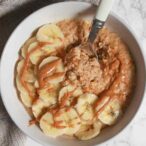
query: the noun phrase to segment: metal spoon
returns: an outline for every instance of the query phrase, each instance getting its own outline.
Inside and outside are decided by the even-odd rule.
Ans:
[[[98,57],[96,52],[92,46],[93,43],[97,35],[100,30],[101,29],[102,29],[109,14],[113,4],[114,0],[101,0],[98,7],[96,14],[93,20],[92,27],[91,25],[91,30],[89,34],[89,36],[87,42],[83,45],[81,46],[84,47],[88,48],[97,59],[98,59]]]

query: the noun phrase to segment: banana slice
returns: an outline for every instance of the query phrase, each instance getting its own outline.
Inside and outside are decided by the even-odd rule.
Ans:
[[[68,96],[68,98],[66,101],[65,105],[63,106],[67,105],[65,106],[70,106],[71,102],[72,103],[74,99],[74,97],[77,97],[83,94],[82,89],[80,87],[76,88],[76,87],[70,84],[68,84],[68,85],[64,87],[60,90],[58,99],[60,104],[61,104],[62,100],[65,100],[62,98],[67,98],[66,96]]]
[[[37,40],[41,42],[48,42],[50,45],[51,46],[59,47],[60,46],[63,44],[63,38],[64,38],[63,34],[58,26],[54,24],[48,24],[43,26],[38,30],[38,31],[36,35]]]
[[[119,100],[115,99],[110,102],[109,103],[101,113],[99,114],[98,119],[103,123],[107,125],[111,125],[115,123],[120,116],[121,116],[122,112],[121,106]]]
[[[32,105],[33,100],[32,99],[28,94],[23,92],[24,93],[20,92],[20,97],[23,104],[27,107],[31,107]]]
[[[36,65],[43,56],[46,56],[52,53],[53,52],[57,51],[56,50],[54,47],[49,45],[50,44],[46,44],[42,45],[43,44],[40,45],[37,41],[33,41],[35,42],[30,43],[28,47],[27,52],[29,53],[30,52],[32,53],[30,55],[30,59],[32,63]],[[33,48],[34,50],[35,48],[37,49],[33,52],[30,51],[33,51]]]
[[[55,85],[57,86],[52,86],[48,87],[38,90],[39,98],[45,102],[48,103],[52,104],[56,104],[57,102],[57,98],[60,87],[59,85]]]
[[[75,133],[79,130],[81,123],[80,119],[75,109],[74,108],[70,108],[66,107],[68,108],[64,108],[60,111],[65,114],[63,114],[64,121],[65,121],[67,125],[67,129],[65,133],[65,134],[70,135],[71,135]]]
[[[28,39],[25,43],[21,49],[21,56],[24,58],[26,58],[26,53],[27,55],[28,48],[30,44],[37,41],[35,37],[31,37],[33,38]]]
[[[32,69],[30,67],[25,73],[23,77],[25,81],[31,83],[35,82],[36,78]],[[23,59],[19,61],[17,65],[17,71],[20,76],[21,70],[23,68],[24,64],[24,59]]]
[[[89,121],[92,121],[94,116],[94,112],[92,106],[92,105],[95,101],[97,98],[98,97],[94,94],[88,93],[84,94],[82,94],[78,99],[76,106],[75,106],[80,116],[83,121],[81,122],[85,123],[89,123]]]
[[[41,99],[45,102],[50,102],[51,99],[53,105],[54,104],[55,104],[57,99],[59,88],[60,90],[60,85],[59,83],[64,79],[64,75],[60,76],[56,77],[58,76],[56,76],[50,80],[49,79],[49,83],[48,87],[44,88],[40,90],[39,91],[39,95]],[[60,58],[53,56],[49,56],[51,57],[46,58],[41,62],[39,66],[39,70],[41,70],[42,67],[47,64],[47,65],[53,61],[57,60]],[[55,71],[62,72],[64,71],[63,63],[61,62],[58,66],[57,64]],[[53,90],[50,90],[50,88],[53,88]],[[52,75],[53,76],[55,73],[52,74]]]
[[[28,93],[24,87],[22,85],[18,76],[17,74],[16,79],[16,85],[19,92],[20,92],[20,96],[21,100],[26,107],[31,107],[33,99],[33,97],[30,97]]]
[[[73,97],[77,97],[83,94],[83,92],[81,88],[79,86],[78,89],[77,87],[73,93]]]
[[[52,102],[48,103],[50,102],[44,102],[43,100],[39,99],[38,99],[34,102],[33,102],[32,106],[32,110],[33,114],[36,118],[43,114],[45,112],[46,108],[47,108],[52,105]]]
[[[55,118],[54,119],[54,115],[50,112],[46,112],[48,113],[44,114],[40,120],[40,127],[42,130],[47,136],[54,137],[54,138],[64,134],[66,132],[67,128],[66,128],[67,126],[65,121],[64,120],[63,113],[59,113],[61,114]]]
[[[42,60],[42,61],[39,65],[39,69],[42,69],[40,68],[47,64],[60,58],[55,56],[54,56],[50,56],[46,58]]]
[[[58,76],[57,76],[54,78],[50,80],[49,81],[50,84],[56,85],[63,81],[64,79],[64,73],[62,73]],[[54,73],[53,77],[55,75]],[[56,72],[56,74],[57,74],[57,73]]]
[[[102,110],[102,108],[105,104],[109,102],[110,98],[109,96],[106,96],[102,97],[98,99],[96,104],[97,104],[95,108],[95,112],[96,110],[98,112],[101,108]]]
[[[64,75],[65,75],[64,71],[65,71],[63,63],[59,57],[54,56],[50,56],[46,58],[40,63],[39,67],[40,71],[42,67],[47,64],[47,65],[52,62],[56,60],[60,59],[60,63],[55,66],[55,72],[52,72],[54,73],[50,75],[53,76],[49,79],[49,83],[52,84],[56,84],[54,85],[58,84],[64,80]]]
[[[17,73],[20,75],[22,69],[24,64],[24,59],[23,59],[19,61],[17,65]]]
[[[30,57],[29,55],[31,63],[35,65],[39,62],[40,58],[44,55],[44,53],[41,49],[40,47],[39,49],[38,42],[34,42],[30,44],[28,48],[28,53],[31,52]],[[36,49],[33,53],[32,50],[38,47],[38,49]]]
[[[93,138],[97,136],[97,134],[98,136],[102,128],[103,124],[101,122],[97,121],[92,125],[81,125],[80,129],[78,129],[80,130],[76,132],[75,135],[78,139],[83,140],[88,140]]]
[[[71,135],[75,133],[79,130],[81,122],[80,123],[80,119],[75,109],[73,108],[63,108],[59,110],[55,113],[54,114],[50,112],[48,112],[41,118],[40,122],[40,126],[44,133],[48,135],[48,136],[55,137],[65,134],[67,135]]]
[[[60,59],[61,59],[61,58],[54,56],[50,56],[46,58],[42,60],[42,61],[39,65],[39,69],[41,69],[41,67],[47,64],[52,62],[53,61]],[[60,64],[56,66],[56,72],[64,72],[65,71],[64,66],[62,60]]]
[[[60,104],[63,104],[63,106],[70,106],[71,103],[73,99],[73,94],[75,91],[75,86],[69,85],[68,85],[64,87],[60,90],[58,99]]]
[[[52,53],[55,54],[57,54],[57,47],[53,46],[49,44],[45,44],[41,49],[45,54],[46,56]]]

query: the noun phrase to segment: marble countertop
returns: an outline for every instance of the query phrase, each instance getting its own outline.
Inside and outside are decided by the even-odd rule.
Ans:
[[[113,10],[116,14],[120,16],[131,26],[138,38],[142,45],[144,50],[144,55],[146,59],[146,0],[115,0],[114,7],[113,5]],[[111,140],[106,142],[102,144],[99,145],[102,146],[146,146],[146,107],[145,109],[146,101],[146,94],[142,104],[142,105],[138,113],[134,119],[127,128],[118,135]],[[25,146],[42,146],[39,144],[27,137],[25,142]],[[42,6],[46,5],[45,2],[48,3],[44,0],[42,0]],[[90,0],[94,2],[97,0]],[[0,4],[2,0],[0,0]],[[0,6],[0,10],[1,12],[1,8]],[[20,2],[22,0],[18,1]],[[29,0],[24,0],[27,1]]]

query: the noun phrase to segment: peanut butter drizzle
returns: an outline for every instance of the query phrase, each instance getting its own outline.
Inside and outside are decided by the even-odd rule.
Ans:
[[[38,71],[39,81],[40,88],[44,87],[46,85],[46,81],[43,80],[46,80],[46,78],[48,78],[48,77],[51,73],[55,72],[57,65],[59,65],[61,63],[61,59],[57,59],[57,60],[51,62],[45,65]],[[48,80],[50,79],[47,79],[47,81]]]
[[[49,92],[55,92],[55,89],[52,87],[51,87],[46,90]]]
[[[54,121],[53,125],[52,123],[51,125],[56,128],[61,129],[66,128],[66,126],[62,126],[61,123],[64,121]],[[43,122],[47,124],[48,124],[48,120],[47,122],[44,118],[43,121]]]
[[[62,121],[53,121],[55,122],[51,125],[59,129],[62,129],[67,127],[60,124],[64,122]]]
[[[57,56],[61,57],[63,60],[65,57],[66,53],[64,49],[65,48],[60,48],[62,47],[56,49],[57,51]]]
[[[49,43],[39,43],[38,46],[37,46],[29,52],[28,53],[27,55],[26,53],[25,63],[24,61],[24,66],[22,68],[20,75],[20,80],[22,84],[22,86],[26,89],[30,96],[31,97],[33,97],[34,96],[29,89],[27,84],[25,80],[24,81],[24,76],[28,68],[30,61],[30,55],[37,50],[48,44],[51,44]]]
[[[51,62],[41,67],[40,71],[39,72],[39,76],[41,76],[45,77],[55,70],[57,65],[59,65],[61,63],[61,59],[57,59],[57,60]]]
[[[95,115],[98,116],[105,108],[111,100],[113,98],[109,97],[108,98],[108,100],[97,110],[99,111],[96,111]],[[107,96],[104,96],[99,99],[97,101],[94,106],[94,108],[98,107],[101,103],[102,105],[102,101],[103,103],[104,101],[107,97]]]
[[[71,110],[72,106],[70,107],[66,107],[66,110],[64,111],[69,112]]]
[[[68,80],[69,84],[72,84],[70,85],[75,86],[75,83],[72,83],[74,82],[68,79],[67,82]]]
[[[30,126],[36,124],[38,122],[37,119],[33,119],[29,121],[28,125]]]
[[[50,109],[49,112],[52,113],[54,122],[52,125],[53,126],[59,129],[67,128],[65,127],[67,126],[60,125],[64,122],[62,120],[58,121],[56,121],[56,118],[60,116],[61,114],[59,110],[59,108],[54,108],[56,109]]]
[[[63,76],[65,73],[63,72],[57,72],[52,75],[46,78],[45,81],[50,81],[55,79],[56,78]]]
[[[76,89],[76,88],[72,91],[68,92],[65,94],[64,95],[61,99],[60,106],[60,107],[64,107],[66,103],[70,96],[72,96],[72,95]]]
[[[39,80],[40,88],[42,88],[46,86],[50,81],[56,79],[54,78],[62,77],[64,74],[64,72],[59,72],[55,73],[53,75],[49,76],[46,78],[40,78]],[[52,90],[53,92],[53,89]]]

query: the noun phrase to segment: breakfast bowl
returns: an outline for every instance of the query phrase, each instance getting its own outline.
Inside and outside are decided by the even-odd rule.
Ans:
[[[0,73],[1,87],[1,91],[2,99],[7,111],[12,119],[15,123],[24,133],[43,145],[49,146],[54,145],[52,146],[62,145],[66,146],[70,145],[83,146],[90,146],[99,144],[105,142],[109,140],[120,133],[130,122],[136,114],[140,106],[144,96],[145,84],[145,65],[144,58],[142,54],[142,48],[140,45],[133,32],[122,19],[117,16],[111,12],[105,25],[113,32],[117,33],[124,42],[128,47],[136,68],[135,85],[134,89],[131,95],[131,100],[124,114],[120,120],[114,125],[103,129],[100,135],[90,140],[84,141],[80,141],[76,139],[72,138],[61,137],[55,138],[51,138],[43,134],[39,127],[36,125],[29,126],[28,121],[32,118],[25,109],[19,99],[16,91],[14,82],[15,74],[14,76],[15,69],[15,65],[19,56],[18,52],[24,42],[32,35],[33,31],[44,24],[55,22],[65,19],[77,18],[79,19],[92,20],[96,9],[96,7],[88,3],[80,2],[60,2],[62,3],[53,4],[40,9],[29,16],[19,24],[10,37],[7,42],[4,49],[1,60]]]

